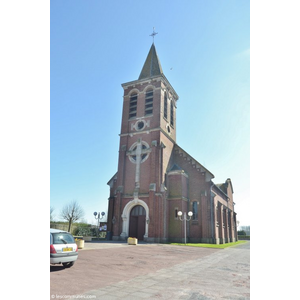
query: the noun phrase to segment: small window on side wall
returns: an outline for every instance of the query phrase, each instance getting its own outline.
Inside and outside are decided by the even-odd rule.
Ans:
[[[174,213],[175,211],[175,219],[178,219],[178,208],[175,208]]]

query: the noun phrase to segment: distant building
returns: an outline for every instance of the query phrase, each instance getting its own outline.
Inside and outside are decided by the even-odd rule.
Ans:
[[[154,43],[153,42],[138,80],[122,84],[124,91],[119,151],[118,171],[109,181],[110,191],[108,217],[108,231],[113,240],[123,240],[129,237],[136,237],[140,240],[151,242],[166,242],[175,241],[182,242],[184,238],[183,222],[179,221],[178,211],[187,212],[192,210],[193,214],[191,221],[187,222],[187,237],[189,242],[220,243],[237,241],[236,216],[234,209],[232,181],[228,178],[223,184],[213,184],[214,175],[176,143],[176,116],[177,102],[179,97],[163,73]]]

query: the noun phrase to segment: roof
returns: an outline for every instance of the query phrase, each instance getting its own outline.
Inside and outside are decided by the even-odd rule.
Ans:
[[[158,75],[162,75],[163,73],[162,69],[156,50],[154,43],[153,43],[150,49],[147,57],[139,77],[138,80],[139,80],[151,77]]]
[[[175,171],[180,170],[180,171],[183,169],[176,164],[174,164],[170,170],[171,171]]]
[[[117,179],[117,175],[118,173],[117,171],[107,183],[107,185],[111,185],[109,184],[115,179]]]
[[[183,154],[183,156],[187,158],[187,159],[191,161],[192,165],[195,165],[195,167],[199,168],[201,172],[205,172],[206,177],[206,181],[210,181],[214,176],[211,172],[202,165],[195,159],[180,147],[177,145],[179,144],[175,144],[173,150],[174,151],[178,151],[178,152]]]
[[[224,184],[215,184],[213,183],[212,187],[216,187],[219,192],[220,190],[221,194],[222,194],[226,197],[228,198],[227,191],[224,190],[222,186]]]
[[[228,184],[230,184],[232,192],[233,194],[233,188],[232,183],[230,178],[228,178],[225,182],[225,183],[214,184],[214,186],[218,188],[218,190],[219,190],[228,197],[227,192]]]
[[[216,188],[217,186],[218,188],[219,189],[224,193],[227,195],[227,188],[225,184],[226,183],[218,183],[220,184],[215,184]]]
[[[127,87],[135,85],[149,80],[150,77],[152,81],[153,80],[156,79],[156,81],[160,80],[164,82],[165,85],[169,88],[173,98],[175,102],[180,98],[179,97],[174,89],[168,80],[163,73],[163,71],[156,50],[154,43],[153,43],[150,49],[145,62],[143,66],[142,70],[138,79],[130,82],[124,83],[123,82],[122,86],[125,90]]]

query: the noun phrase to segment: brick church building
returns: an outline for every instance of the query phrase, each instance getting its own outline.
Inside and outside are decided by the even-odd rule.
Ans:
[[[134,237],[149,242],[183,242],[185,234],[183,223],[178,215],[179,210],[184,213],[193,212],[191,219],[187,224],[187,241],[191,242],[214,243],[222,243],[233,242],[237,240],[236,212],[234,212],[233,189],[231,180],[227,179],[224,183],[218,184],[213,183],[214,175],[176,143],[176,114],[178,95],[163,73],[154,43],[153,42],[138,79],[121,85],[124,90],[119,152],[118,171],[109,181],[110,191],[108,210],[108,228],[109,236],[114,240],[124,240],[128,237]]]

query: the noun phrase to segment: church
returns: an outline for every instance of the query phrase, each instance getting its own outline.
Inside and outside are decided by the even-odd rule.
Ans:
[[[172,242],[187,242],[220,244],[237,241],[237,229],[233,198],[233,186],[229,177],[225,182],[217,184],[212,181],[214,175],[176,143],[176,114],[178,95],[164,74],[153,42],[138,79],[133,81],[122,84],[124,91],[119,149],[118,168],[117,173],[107,182],[110,188],[107,223],[108,237],[113,240],[125,240],[129,237],[136,237],[140,241],[163,243]],[[186,229],[180,213],[187,215]]]

